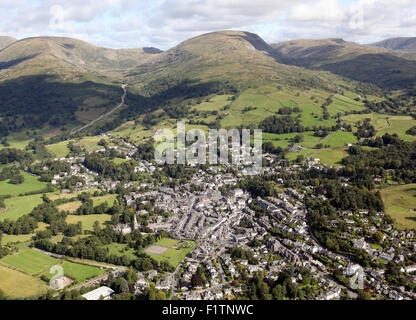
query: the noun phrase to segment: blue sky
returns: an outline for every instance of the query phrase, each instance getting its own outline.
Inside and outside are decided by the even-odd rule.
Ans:
[[[227,29],[244,30],[257,33],[267,41],[272,42],[303,38],[322,38],[335,37],[362,43],[370,43],[390,37],[403,36],[416,36],[416,0],[410,0],[233,0],[73,0],[69,1],[59,0],[0,0],[0,35],[8,35],[19,39],[32,36],[47,35],[72,37],[85,40],[97,45],[116,48],[126,48],[152,46],[164,49],[170,48],[182,41],[202,33]]]

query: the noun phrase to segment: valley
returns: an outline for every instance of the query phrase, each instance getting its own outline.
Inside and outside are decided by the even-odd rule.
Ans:
[[[98,47],[76,39],[52,37],[38,37],[19,40],[0,37],[0,288],[8,299],[77,299],[94,289],[108,285],[120,299],[278,299],[320,300],[343,299],[416,299],[416,280],[412,270],[416,262],[415,213],[416,154],[415,61],[412,57],[415,51],[411,41],[397,40],[369,45],[346,42],[341,39],[299,40],[268,44],[256,34],[239,31],[221,31],[201,35],[185,41],[166,51],[150,48],[117,50]],[[195,129],[207,134],[210,129],[262,129],[262,166],[260,176],[248,176],[245,164],[158,165],[155,161],[155,132],[160,129],[176,131],[179,120],[185,121],[187,131]],[[359,268],[366,272],[366,289],[352,289],[348,281]],[[62,288],[51,287],[54,266],[62,266]],[[10,279],[21,285],[17,290]]]

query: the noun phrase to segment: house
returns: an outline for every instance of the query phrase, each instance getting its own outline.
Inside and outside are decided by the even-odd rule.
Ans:
[[[132,229],[130,225],[126,224],[119,224],[114,228],[115,232],[120,233],[124,235],[129,234],[132,232]]]
[[[341,292],[341,288],[336,287],[324,293],[319,296],[318,295],[318,300],[331,300],[338,299],[340,296]]]
[[[386,253],[382,252],[384,253],[381,253],[379,257],[384,260],[389,261],[389,262],[393,260],[394,256],[394,254],[390,254]]]
[[[165,278],[161,280],[156,283],[155,288],[158,290],[169,290],[171,287],[171,278],[169,277],[165,277]]]
[[[150,270],[152,271],[148,271],[147,276],[148,278],[152,280],[157,276],[158,272],[155,270]]]
[[[105,300],[111,300],[111,296],[114,294],[114,290],[111,289],[111,288],[104,286],[89,292],[81,296],[83,297],[87,300],[93,301],[102,299]]]
[[[148,281],[144,279],[140,279],[137,281],[136,282],[134,286],[135,292],[137,294],[142,292],[148,285]]]
[[[359,264],[355,264],[353,265],[349,265],[345,271],[344,272],[345,275],[347,276],[351,276],[357,274],[357,272],[360,272],[358,271],[363,269],[362,268]]]
[[[401,268],[401,270],[402,272],[411,273],[416,271],[416,265],[411,265],[413,266],[404,267],[406,268]]]

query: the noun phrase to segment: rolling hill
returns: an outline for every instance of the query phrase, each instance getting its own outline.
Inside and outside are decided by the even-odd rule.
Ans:
[[[397,38],[393,38],[387,39],[376,43],[370,44],[372,45],[370,46],[383,48],[391,50],[398,50],[403,51],[416,52],[416,37],[401,37]]]
[[[395,54],[386,48],[382,47],[367,46],[345,41],[341,39],[323,39],[321,40],[302,40],[288,41],[271,45],[275,50],[275,54],[280,62],[288,64],[296,65],[308,68],[324,70],[359,81],[372,83],[384,88],[392,89],[413,88],[416,83],[416,62],[405,58]]]
[[[266,81],[271,81],[282,84],[299,84],[303,81],[311,83],[315,86],[327,87],[329,83],[326,79],[320,78],[317,72],[312,71],[282,63],[276,59],[275,50],[256,34],[239,31],[220,31],[206,34],[187,40],[175,47],[162,53],[153,56],[148,61],[133,68],[124,74],[135,89],[144,94],[155,94],[154,89],[162,82],[168,82],[179,83],[185,79],[205,82],[212,81],[228,81],[245,87]],[[167,89],[167,85],[161,86],[161,89]]]
[[[412,86],[416,78],[416,62],[393,55],[389,49],[360,45],[339,39],[299,40],[270,45],[256,34],[242,31],[221,31],[201,35],[183,42],[169,50],[163,51],[153,48],[129,49],[118,50],[99,47],[76,39],[56,37],[36,37],[15,41],[0,50],[0,128],[2,132],[25,132],[25,136],[66,133],[107,113],[119,104],[123,91],[120,85],[128,83],[126,104],[115,113],[99,122],[97,127],[114,120],[111,129],[139,115],[142,111],[172,106],[183,108],[184,103],[194,103],[196,99],[206,99],[220,93],[233,95],[249,92],[232,112],[223,112],[218,116],[224,124],[233,124],[232,117],[238,117],[241,123],[259,122],[277,106],[301,105],[314,100],[302,116],[308,124],[313,124],[312,117],[323,118],[319,104],[332,95],[340,92],[339,87],[350,92],[349,100],[366,93],[356,89],[361,85],[357,81],[369,82],[385,88],[403,88]],[[215,116],[198,117],[199,122],[216,121]],[[209,112],[220,112],[225,106],[225,101],[213,109]],[[259,102],[267,98],[266,106],[255,106]],[[362,106],[353,105],[352,109],[361,110]],[[298,98],[301,93],[305,93],[304,97]]]
[[[56,75],[65,75],[65,71],[79,73],[102,73],[121,70],[125,70],[148,60],[152,55],[160,53],[160,50],[153,48],[131,49],[124,49],[118,50],[98,47],[83,41],[69,38],[47,37],[38,37],[34,38],[28,38],[14,42],[7,47],[0,50],[0,62],[2,70],[18,71],[20,75],[35,74],[44,74],[53,67],[58,68]]]
[[[152,56],[162,51],[154,48],[116,50],[98,47],[77,39],[50,37],[38,37],[15,41],[0,51],[0,112],[2,127],[8,127],[9,131],[33,130],[48,127],[52,130],[65,127],[69,129],[79,125],[111,109],[119,102],[122,93],[121,84],[123,79],[119,78],[121,72],[131,67],[144,62]]]

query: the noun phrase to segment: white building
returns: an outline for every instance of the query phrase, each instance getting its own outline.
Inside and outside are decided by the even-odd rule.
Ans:
[[[89,292],[81,296],[83,297],[87,300],[99,300],[102,298],[105,300],[109,300],[111,299],[111,295],[115,293],[114,292],[111,288],[104,286]]]

